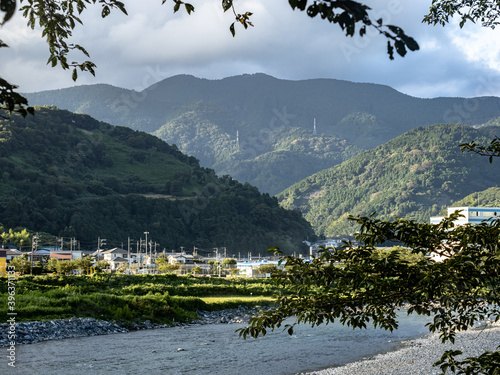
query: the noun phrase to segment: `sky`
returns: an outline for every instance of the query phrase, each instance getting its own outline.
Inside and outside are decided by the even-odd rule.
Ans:
[[[444,96],[449,97],[500,96],[500,30],[490,30],[471,24],[460,29],[455,19],[447,27],[425,25],[421,22],[432,0],[383,0],[365,1],[372,9],[374,19],[383,18],[384,22],[402,27],[407,35],[414,37],[420,45],[420,51],[410,52],[402,59],[398,54],[392,62],[386,52],[386,39],[371,30],[365,37],[346,38],[338,26],[317,18],[311,19],[305,12],[293,11],[286,0],[235,0],[236,10],[241,13],[251,11],[254,26],[247,29],[236,26],[236,37],[230,36],[229,25],[235,20],[230,12],[223,13],[220,0],[191,0],[196,12],[188,16],[184,10],[173,14],[173,2],[168,0],[162,6],[160,0],[143,0],[139,1],[124,1],[128,11],[128,17],[117,11],[103,20],[98,8],[92,5],[82,16],[84,25],[76,27],[70,42],[83,45],[90,54],[90,58],[97,66],[95,77],[87,73],[81,73],[76,83],[71,80],[71,72],[45,65],[50,54],[39,29],[32,30],[26,26],[26,21],[19,12],[0,29],[0,38],[11,47],[1,49],[1,76],[9,82],[18,85],[21,92],[33,92],[85,84],[105,83],[140,91],[154,83],[178,74],[189,74],[201,78],[216,79],[243,74],[264,73],[281,79],[296,80],[319,78],[328,78],[388,85],[408,95],[425,98]],[[82,61],[84,56],[76,55]]]

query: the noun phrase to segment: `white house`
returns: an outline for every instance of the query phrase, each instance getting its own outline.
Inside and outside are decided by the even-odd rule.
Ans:
[[[113,248],[113,249],[102,251],[101,254],[103,256],[104,260],[111,261],[116,258],[118,257],[123,258],[128,258],[128,251],[123,249],[117,248]]]
[[[111,270],[114,271],[124,264],[128,264],[128,259],[117,256],[109,260]]]
[[[178,263],[185,264],[193,264],[194,262],[194,257],[193,255],[185,254],[175,254],[173,255],[168,255],[167,259],[168,259],[169,264],[174,264]]]

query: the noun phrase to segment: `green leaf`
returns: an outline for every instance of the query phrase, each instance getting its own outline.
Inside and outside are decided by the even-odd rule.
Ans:
[[[405,47],[405,43],[401,40],[396,40],[394,44],[397,52],[400,56],[404,57],[405,56],[407,52]]]
[[[2,12],[6,12],[3,20],[0,24],[0,26],[4,24],[10,20],[14,14],[16,9],[16,0],[0,0],[0,8]]]
[[[229,28],[231,33],[234,38],[235,36],[235,28],[234,24],[235,26],[234,21],[230,26]]]
[[[297,4],[296,5],[298,9],[304,11],[306,8],[307,4],[307,0],[297,0]]]
[[[222,0],[222,7],[224,11],[225,12],[230,9],[231,9],[231,8],[233,4],[233,0]]]
[[[187,12],[190,15],[193,11],[194,13],[194,9],[195,9],[193,5],[186,3],[185,6],[185,8]]]

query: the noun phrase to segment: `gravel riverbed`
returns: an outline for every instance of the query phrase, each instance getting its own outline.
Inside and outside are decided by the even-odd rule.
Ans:
[[[448,343],[442,344],[437,334],[430,335],[422,338],[406,341],[401,349],[396,351],[378,355],[371,358],[367,358],[362,361],[351,363],[344,366],[301,374],[304,375],[425,375],[442,374],[440,368],[431,366],[441,358],[442,353],[446,350],[460,350],[464,353],[462,357],[476,356],[488,350],[495,351],[500,344],[500,323],[495,324],[489,324],[473,330],[458,333],[454,344]]]
[[[229,309],[218,311],[198,311],[199,319],[189,323],[178,323],[174,325],[163,325],[152,323],[148,320],[144,322],[137,322],[128,328],[120,326],[117,322],[100,320],[89,318],[77,318],[43,321],[19,322],[14,324],[6,323],[0,323],[0,347],[10,345],[11,340],[18,344],[29,344],[44,341],[80,337],[122,333],[136,330],[149,329],[164,328],[176,326],[187,326],[209,324],[223,324],[246,323],[259,309],[243,307],[235,309]]]

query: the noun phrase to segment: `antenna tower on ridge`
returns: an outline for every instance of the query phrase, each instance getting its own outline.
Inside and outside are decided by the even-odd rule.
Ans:
[[[317,135],[316,126],[316,120],[314,117],[313,135]]]

